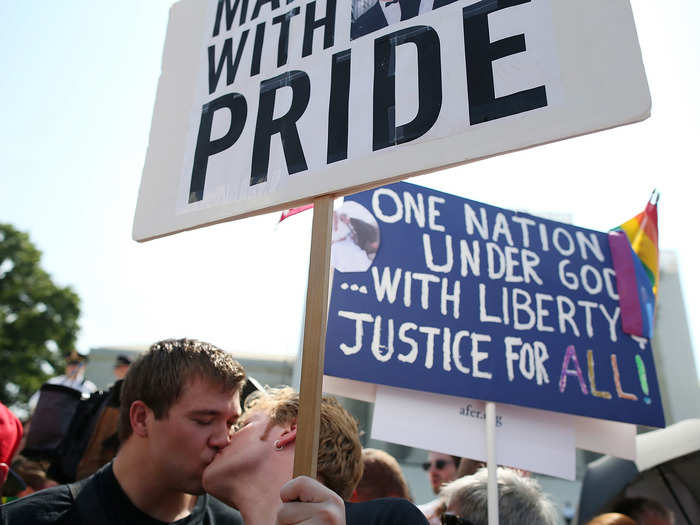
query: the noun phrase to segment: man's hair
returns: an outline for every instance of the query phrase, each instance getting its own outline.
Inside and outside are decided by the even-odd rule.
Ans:
[[[468,458],[462,458],[457,469],[456,478],[471,475],[477,472],[481,468],[485,466],[484,462],[479,461]]]
[[[504,525],[555,525],[558,521],[558,515],[554,505],[535,480],[521,476],[513,470],[498,467],[497,472],[499,499],[498,503],[499,513],[499,524]],[[475,525],[488,525],[488,497],[487,493],[488,477],[488,469],[482,468],[474,475],[460,478],[444,486],[439,494],[447,507]]]
[[[11,465],[13,472],[35,491],[41,490],[45,488],[52,482],[58,484],[48,477],[44,469],[45,468],[40,462],[36,461],[30,460],[22,456],[17,456]]]
[[[664,520],[672,524],[674,523],[674,516],[670,509],[655,500],[640,497],[638,498],[624,498],[614,503],[611,512],[621,513],[631,518],[641,525],[644,525],[646,519],[654,517]]]
[[[155,343],[131,365],[122,385],[119,421],[119,438],[122,443],[131,436],[130,409],[132,403],[138,400],[144,402],[154,413],[157,420],[167,417],[170,408],[178,399],[185,385],[194,380],[201,379],[221,386],[222,391],[234,391],[242,387],[245,380],[245,373],[242,366],[229,354],[211,344],[191,339],[169,339]]]
[[[407,499],[412,502],[410,490],[397,460],[385,451],[366,447],[362,452],[364,471],[356,490],[358,501],[366,501],[386,497],[395,497]]]
[[[323,395],[320,412],[319,444],[317,466],[317,476],[322,483],[346,500],[350,498],[362,475],[361,447],[357,422],[335,398]],[[244,422],[254,413],[263,412],[271,419],[270,424],[282,426],[297,421],[299,409],[299,394],[290,387],[283,388],[267,388],[263,391],[254,392],[246,399],[244,412],[240,422]]]
[[[630,517],[620,513],[604,513],[606,514],[601,514],[595,517],[585,525],[638,525],[636,521],[631,518]]]

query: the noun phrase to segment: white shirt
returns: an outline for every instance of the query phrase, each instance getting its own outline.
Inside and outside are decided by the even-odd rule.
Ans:
[[[82,373],[74,377],[68,377],[64,375],[57,376],[49,379],[46,383],[65,386],[79,391],[83,393],[83,397],[88,396],[97,390],[96,384],[84,378]],[[36,391],[30,398],[28,403],[30,412],[34,411],[38,402],[40,391]]]
[[[77,377],[73,378],[70,378],[64,375],[60,375],[49,379],[46,383],[61,385],[69,387],[80,391],[86,394],[90,394],[96,391],[97,389],[96,385],[92,382],[86,379]]]

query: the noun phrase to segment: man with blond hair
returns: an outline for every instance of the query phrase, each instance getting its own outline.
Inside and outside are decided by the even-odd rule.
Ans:
[[[317,480],[306,477],[292,478],[299,406],[299,394],[289,388],[271,389],[255,394],[246,401],[246,409],[231,440],[231,445],[222,451],[205,470],[203,481],[206,491],[240,510],[246,525],[284,525],[300,523],[383,525],[397,525],[426,524],[425,519],[417,508],[406,500],[386,499],[363,503],[347,503],[362,474],[361,448],[357,423],[347,411],[332,397],[324,396],[321,403],[317,473]]]

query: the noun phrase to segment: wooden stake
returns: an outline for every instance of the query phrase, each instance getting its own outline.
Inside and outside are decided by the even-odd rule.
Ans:
[[[314,200],[314,205],[305,319],[301,378],[300,385],[300,400],[294,462],[294,477],[301,475],[316,477],[321,402],[328,301],[333,200],[332,196],[323,196]]]

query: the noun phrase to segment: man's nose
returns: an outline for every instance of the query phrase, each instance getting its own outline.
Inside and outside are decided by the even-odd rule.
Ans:
[[[220,449],[225,447],[229,444],[231,437],[231,433],[230,429],[226,423],[218,425],[215,431],[210,438],[209,442],[212,447]]]

